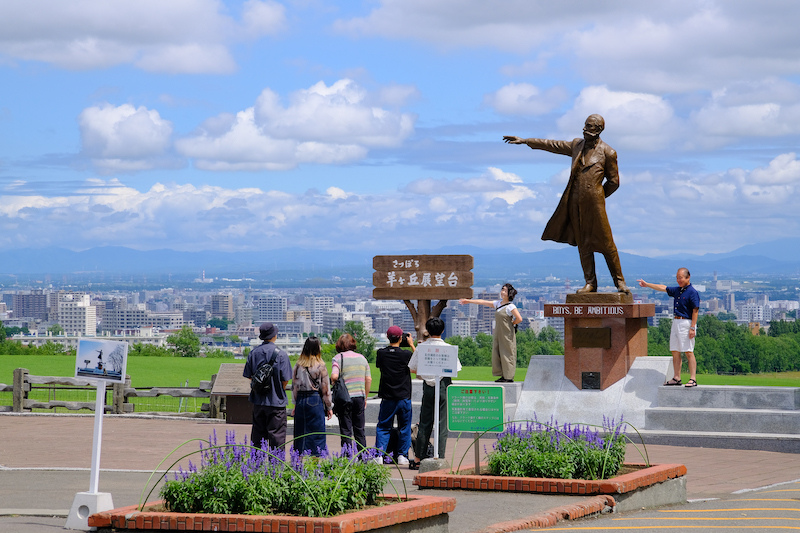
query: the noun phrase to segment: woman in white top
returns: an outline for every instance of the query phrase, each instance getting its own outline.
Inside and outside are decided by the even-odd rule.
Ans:
[[[459,299],[460,304],[475,304],[493,307],[495,311],[495,321],[492,356],[492,374],[500,377],[495,382],[512,382],[515,374],[517,356],[516,337],[516,325],[523,321],[519,311],[512,302],[518,291],[509,283],[505,283],[500,292],[500,300],[493,301],[476,299]]]

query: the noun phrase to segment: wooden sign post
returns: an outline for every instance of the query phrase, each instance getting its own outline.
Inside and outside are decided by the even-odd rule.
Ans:
[[[377,256],[373,257],[373,286],[373,298],[387,300],[403,300],[410,312],[414,321],[417,340],[421,339],[428,318],[439,315],[446,306],[449,299],[472,298],[473,275],[471,271],[474,261],[471,255],[410,255]],[[439,300],[435,306],[430,306],[433,299]],[[416,307],[411,300],[417,300]]]

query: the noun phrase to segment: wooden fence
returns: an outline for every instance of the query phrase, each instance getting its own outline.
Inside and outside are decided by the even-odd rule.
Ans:
[[[18,368],[14,370],[14,381],[12,386],[0,384],[0,392],[13,392],[13,406],[0,406],[0,411],[29,412],[33,409],[51,409],[59,407],[70,410],[95,409],[95,401],[69,401],[50,399],[46,401],[29,398],[31,391],[38,389],[47,389],[55,387],[65,387],[77,390],[96,391],[97,387],[92,381],[68,377],[30,375],[27,369]],[[209,381],[201,381],[198,388],[178,388],[158,387],[137,389],[130,386],[130,376],[126,377],[125,383],[113,383],[110,389],[112,396],[112,402],[104,407],[105,412],[116,414],[133,413],[136,405],[129,398],[168,396],[178,398],[208,398],[209,402],[201,405],[201,411],[197,413],[158,412],[158,414],[167,414],[176,416],[208,418],[222,418],[221,397],[211,397],[211,392],[216,375]]]

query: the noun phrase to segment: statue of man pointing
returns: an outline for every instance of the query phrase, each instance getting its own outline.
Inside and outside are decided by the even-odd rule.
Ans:
[[[599,137],[604,128],[604,120],[599,114],[593,114],[586,119],[583,136],[572,141],[561,141],[531,138],[525,139],[513,136],[504,136],[504,142],[511,144],[525,144],[532,148],[572,157],[570,178],[559,204],[544,230],[541,240],[550,240],[577,246],[586,284],[583,288],[576,290],[577,294],[597,292],[597,279],[595,267],[594,253],[599,252],[604,256],[613,280],[619,292],[626,293],[630,292],[624,280],[617,251],[605,210],[605,199],[620,187],[616,152]]]

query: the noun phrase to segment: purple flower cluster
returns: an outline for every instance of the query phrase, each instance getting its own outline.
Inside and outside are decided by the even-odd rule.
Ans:
[[[245,437],[241,443],[237,443],[235,433],[227,430],[224,443],[218,443],[216,432],[212,433],[206,446],[200,446],[200,467],[190,462],[188,470],[179,468],[174,480],[166,480],[160,491],[167,508],[181,512],[201,512],[223,514],[255,513],[260,514],[293,514],[303,516],[326,516],[374,504],[389,478],[388,470],[372,461],[381,452],[375,449],[359,450],[352,446],[345,446],[339,454],[324,454],[320,457],[314,457],[308,452],[302,453],[291,447],[287,450],[270,448],[263,443],[263,450],[252,446]]]
[[[602,428],[594,428],[588,425],[566,423],[561,425],[553,418],[547,423],[534,419],[519,424],[509,423],[493,445],[493,450],[487,453],[489,468],[495,475],[530,477],[603,479],[618,472],[625,455],[626,439],[622,432],[622,423],[604,417]]]
[[[215,429],[209,437],[209,446],[205,448],[200,444],[201,465],[199,469],[190,460],[188,471],[179,466],[174,477],[176,481],[191,482],[191,476],[199,471],[219,465],[224,465],[225,470],[239,469],[246,480],[254,473],[260,472],[274,478],[281,477],[287,469],[292,475],[305,479],[323,479],[324,473],[321,467],[324,461],[368,462],[380,455],[381,451],[372,448],[359,451],[355,443],[345,445],[338,454],[323,450],[317,461],[307,461],[311,455],[310,451],[300,452],[290,446],[288,461],[285,448],[270,448],[264,441],[261,448],[257,448],[249,444],[246,435],[241,444],[237,443],[235,431],[226,431],[224,444],[220,446]]]
[[[494,450],[500,452],[507,451],[513,448],[519,448],[522,444],[525,448],[559,452],[564,450],[565,444],[580,443],[586,449],[604,450],[609,442],[614,442],[623,434],[623,427],[622,418],[618,424],[612,419],[604,416],[602,430],[594,429],[590,426],[566,423],[560,426],[551,416],[549,423],[542,422],[535,418],[519,425],[511,423],[497,436],[497,440],[493,445]]]

